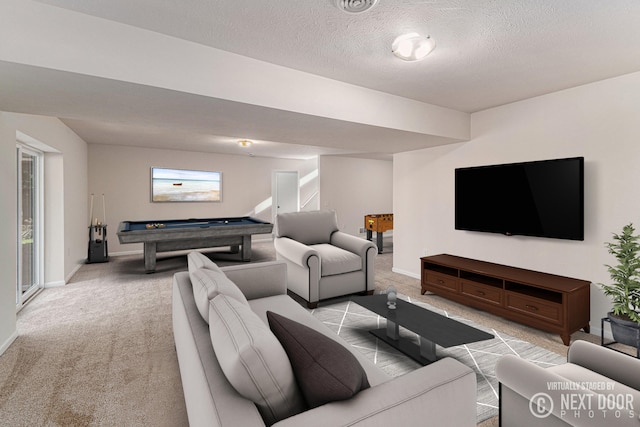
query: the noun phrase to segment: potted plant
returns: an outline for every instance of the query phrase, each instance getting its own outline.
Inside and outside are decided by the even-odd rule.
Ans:
[[[613,337],[615,341],[638,348],[640,342],[638,342],[640,323],[640,236],[634,234],[635,229],[631,223],[624,226],[621,234],[613,234],[613,242],[606,243],[609,253],[615,256],[618,262],[616,266],[606,265],[613,284],[600,284],[605,294],[611,298],[613,303],[612,311],[608,315],[610,320]]]

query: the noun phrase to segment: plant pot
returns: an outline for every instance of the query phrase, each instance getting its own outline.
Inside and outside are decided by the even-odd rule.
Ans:
[[[640,326],[637,322],[623,319],[615,315],[611,312],[609,312],[608,317],[610,321],[613,338],[616,342],[634,347],[635,348],[640,348]]]

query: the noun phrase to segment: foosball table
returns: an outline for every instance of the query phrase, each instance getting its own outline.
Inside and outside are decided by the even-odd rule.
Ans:
[[[378,249],[378,253],[382,253],[383,247],[383,232],[393,229],[393,214],[373,214],[371,215],[365,215],[364,220],[366,232],[367,240],[372,241],[373,230],[376,232],[376,242]]]

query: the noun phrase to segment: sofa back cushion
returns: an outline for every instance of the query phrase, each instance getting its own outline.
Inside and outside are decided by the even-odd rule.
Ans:
[[[207,269],[221,272],[221,269],[211,260],[207,257],[201,253],[196,251],[193,251],[187,254],[188,268],[190,273],[200,268],[207,268]]]
[[[287,237],[307,245],[329,243],[333,232],[338,231],[337,216],[335,210],[321,210],[317,211],[293,212],[276,215],[276,237]]]
[[[244,305],[248,305],[248,301],[240,289],[221,271],[212,270],[202,267],[193,270],[190,274],[194,297],[198,310],[205,321],[208,322],[209,318],[209,301],[220,294],[226,295],[235,299]]]
[[[240,394],[256,404],[266,424],[270,425],[278,421],[304,411],[306,407],[296,382],[290,362],[281,344],[268,327],[250,307],[224,295],[218,295],[210,301],[209,320],[211,340],[216,356],[227,379]]]

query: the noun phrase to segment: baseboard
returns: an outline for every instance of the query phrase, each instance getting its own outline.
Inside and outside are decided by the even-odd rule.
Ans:
[[[50,288],[60,287],[65,286],[65,285],[68,280],[63,280],[65,281],[61,281],[49,282],[45,283],[44,286],[45,289]],[[78,269],[74,269],[74,270],[69,276],[70,279],[73,275]]]
[[[421,279],[421,275],[417,274],[404,270],[393,267],[392,270],[392,272],[400,274],[411,277],[417,279]]]
[[[602,330],[600,326],[594,327],[596,326],[591,325],[590,328],[590,334],[594,335],[598,337],[602,337]],[[610,330],[605,330],[604,333],[604,338],[608,340],[613,340],[613,337]]]
[[[0,356],[4,354],[4,353],[17,338],[18,336],[17,330],[13,332],[13,333],[0,347]]]

